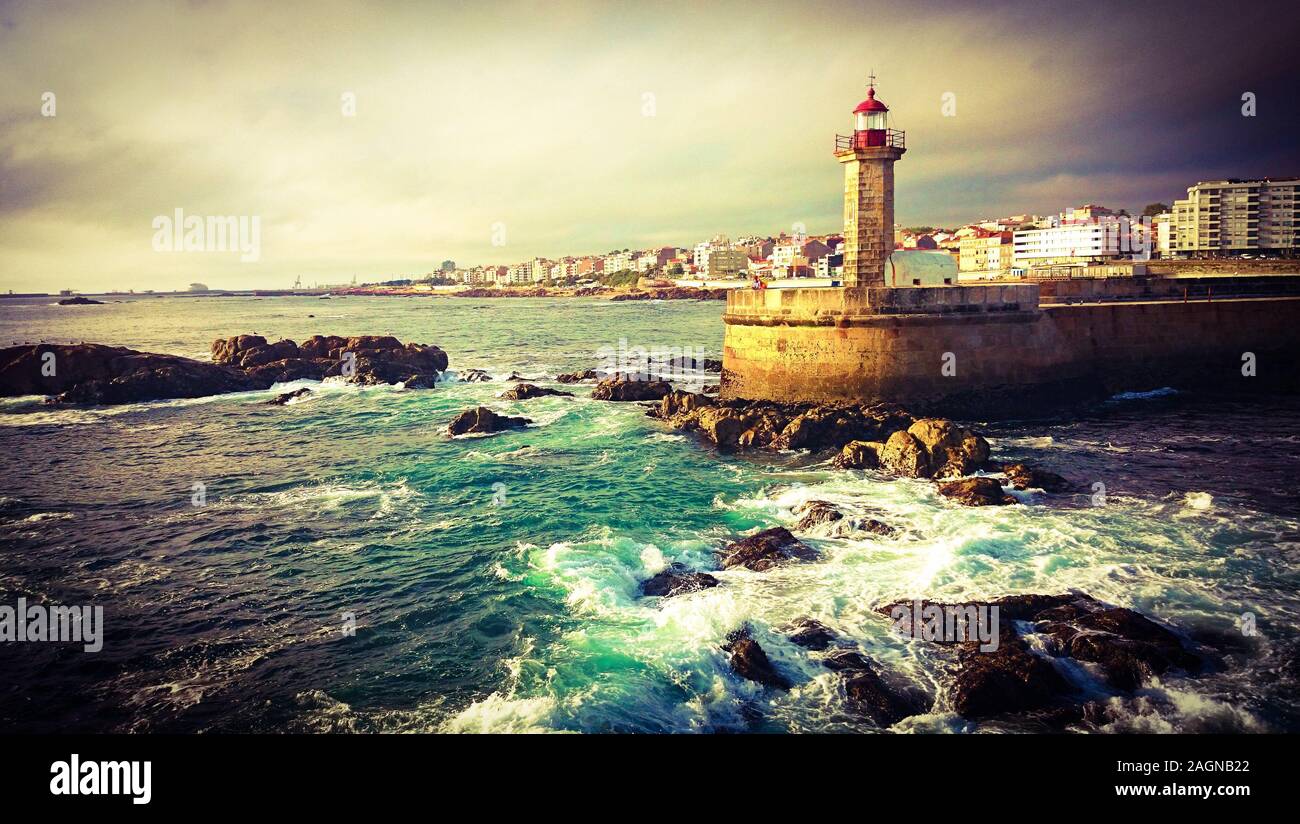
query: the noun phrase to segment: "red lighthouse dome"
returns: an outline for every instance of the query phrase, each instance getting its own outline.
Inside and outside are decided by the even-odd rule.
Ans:
[[[869,87],[867,98],[858,105],[854,110],[854,115],[870,112],[888,112],[888,107],[882,102],[875,98],[874,84]]]

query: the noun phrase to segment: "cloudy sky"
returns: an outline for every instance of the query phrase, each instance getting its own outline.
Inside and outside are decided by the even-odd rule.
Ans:
[[[763,3],[428,2],[424,3],[64,2],[0,2],[0,291],[175,289],[200,279],[214,288],[282,287],[427,272],[445,257],[471,265],[698,241],[714,234],[778,233],[800,223],[816,234],[841,224],[841,170],[831,155],[833,133],[846,132],[871,70],[910,149],[897,168],[897,219],[906,225],[946,225],[1001,214],[1053,212],[1085,201],[1138,210],[1151,201],[1171,201],[1199,178],[1300,175],[1297,141],[1297,14],[1293,3]],[[155,252],[153,219],[181,208],[188,215],[257,216],[261,222],[260,258],[242,263],[237,253]],[[1242,117],[1242,94],[1256,95],[1257,116]],[[45,93],[54,94],[54,117],[42,114]],[[343,114],[345,93],[355,96],[355,116]],[[941,111],[947,93],[954,95],[955,117]]]

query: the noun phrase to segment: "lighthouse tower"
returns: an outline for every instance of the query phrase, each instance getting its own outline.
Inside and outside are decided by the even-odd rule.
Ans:
[[[893,249],[894,184],[893,165],[905,152],[904,132],[888,128],[888,107],[875,97],[875,75],[870,78],[867,96],[854,110],[854,130],[852,136],[836,135],[835,156],[845,169],[844,233],[845,243],[843,277],[846,286],[883,286],[886,261]]]

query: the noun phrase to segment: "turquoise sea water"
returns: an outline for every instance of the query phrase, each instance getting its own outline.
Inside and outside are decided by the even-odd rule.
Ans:
[[[1101,731],[1300,730],[1295,661],[1300,504],[1293,481],[1300,462],[1300,403],[1290,399],[1235,403],[1178,395],[1141,396],[1078,412],[1073,418],[986,426],[997,455],[1031,460],[1086,484],[1104,483],[1106,497],[1024,495],[1025,506],[968,510],[938,497],[929,483],[832,470],[823,456],[792,453],[722,454],[645,416],[641,405],[592,401],[589,386],[570,387],[578,397],[502,402],[503,382],[461,383],[452,379],[429,391],[300,382],[264,392],[106,408],[51,409],[26,398],[0,400],[0,604],[22,598],[105,606],[106,642],[95,655],[58,645],[0,644],[0,729],[122,731],[867,731],[875,728],[845,707],[838,677],[776,631],[795,616],[814,616],[854,641],[896,675],[933,694],[941,692],[947,662],[930,647],[897,638],[873,607],[902,597],[971,598],[1075,588],[1166,622],[1215,661],[1208,674],[1160,680],[1135,696],[1112,696],[1084,671],[1076,681],[1108,705]],[[205,358],[214,337],[248,332],[300,340],[312,334],[386,334],[443,347],[454,371],[480,367],[503,378],[514,371],[549,386],[557,373],[595,366],[599,350],[627,345],[721,355],[721,303],[367,298],[141,298],[102,306],[58,307],[45,298],[0,303],[0,342],[86,340]],[[714,570],[714,549],[757,528],[791,523],[791,508],[816,497],[897,526],[898,538],[810,538],[823,559],[767,572],[720,571],[721,587],[663,601],[638,597],[637,583],[673,561]],[[777,694],[734,677],[718,644],[744,622],[796,687]],[[444,428],[457,411],[479,404],[534,419],[529,428],[485,437],[447,438]],[[956,731],[1033,728],[1014,719],[974,725],[940,705],[899,725],[901,730]],[[273,393],[309,385],[315,393],[283,408],[263,404]],[[1242,635],[1242,614],[1253,615],[1259,634]]]

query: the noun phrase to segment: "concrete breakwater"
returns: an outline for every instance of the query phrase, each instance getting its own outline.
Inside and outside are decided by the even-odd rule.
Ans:
[[[1071,402],[1128,391],[1207,386],[1231,393],[1300,385],[1295,362],[1300,352],[1300,297],[1289,296],[1190,300],[1124,300],[1040,306],[1038,283],[938,287],[744,290],[729,295],[725,316],[722,397],[787,401],[889,401],[921,413],[976,417],[1012,417]]]

